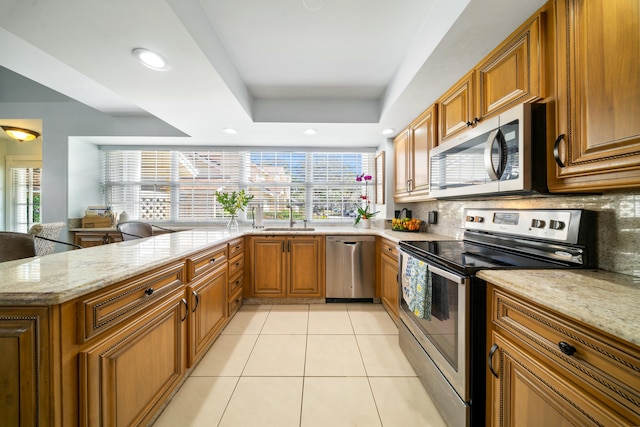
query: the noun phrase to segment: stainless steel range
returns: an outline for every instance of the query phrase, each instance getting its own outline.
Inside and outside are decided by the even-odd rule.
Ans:
[[[486,284],[474,275],[480,269],[589,268],[595,266],[595,212],[583,210],[540,210],[466,209],[464,216],[464,239],[460,241],[404,241],[399,243],[400,331],[400,345],[449,426],[483,426],[485,419],[485,394]]]

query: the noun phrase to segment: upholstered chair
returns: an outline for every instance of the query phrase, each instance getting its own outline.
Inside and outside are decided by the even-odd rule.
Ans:
[[[122,222],[117,225],[117,229],[121,232],[123,241],[132,240],[141,238],[150,237],[153,235],[153,228],[150,224],[138,221],[125,221],[127,222]]]
[[[36,248],[33,235],[29,234],[13,232],[4,232],[0,232],[0,262],[8,261],[36,256]]]
[[[61,222],[51,223],[35,224],[29,229],[28,233],[38,237],[43,237],[40,239],[36,238],[35,241],[36,253],[38,256],[47,255],[54,253],[56,241],[58,241],[61,233],[65,226],[65,223]],[[45,240],[50,239],[52,240]]]

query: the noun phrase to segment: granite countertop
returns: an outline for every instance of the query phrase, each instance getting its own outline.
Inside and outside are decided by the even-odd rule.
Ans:
[[[357,234],[378,235],[396,242],[403,240],[440,240],[452,238],[428,233],[406,233],[374,228],[368,230],[350,227],[323,227],[310,231],[295,230],[267,231],[243,228],[235,232],[230,232],[224,227],[201,228],[197,227],[190,230],[163,234],[148,238],[133,240],[30,258],[0,263],[0,306],[23,305],[53,305],[62,303],[121,281],[173,261],[183,259],[196,252],[232,239],[248,235],[352,235]]]
[[[484,270],[477,273],[478,277],[511,292],[596,328],[640,346],[640,277],[626,275],[598,270]]]

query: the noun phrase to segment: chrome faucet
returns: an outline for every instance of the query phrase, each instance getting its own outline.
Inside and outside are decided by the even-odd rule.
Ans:
[[[291,201],[288,206],[287,204],[287,208],[289,209],[289,217],[290,215],[289,222],[289,227],[292,228],[296,222],[293,218],[293,207]]]

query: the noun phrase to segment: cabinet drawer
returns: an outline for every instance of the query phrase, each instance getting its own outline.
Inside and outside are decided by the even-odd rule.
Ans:
[[[547,361],[559,371],[567,375],[582,388],[603,396],[624,407],[636,416],[640,416],[640,356],[637,349],[630,344],[616,339],[541,308],[493,288],[493,305],[492,320],[496,326],[513,334],[519,343]]]
[[[242,272],[241,272],[235,276],[229,276],[231,277],[229,281],[228,295],[233,295],[237,290],[238,289],[243,287],[244,279]]]
[[[382,240],[381,249],[381,253],[386,255],[397,260],[398,258],[398,252],[396,246],[396,244],[388,240],[384,239]]]
[[[242,288],[240,288],[236,293],[230,297],[228,304],[228,308],[229,318],[231,318],[240,307],[242,304],[243,297],[242,292]]]
[[[187,267],[187,280],[191,281],[197,277],[219,266],[219,265],[227,261],[227,245],[222,245],[201,252],[191,256],[188,258],[186,263]]]
[[[80,344],[99,333],[116,325],[148,308],[151,303],[166,294],[184,285],[184,262],[177,262],[136,277],[102,291],[92,294],[78,302],[78,313],[79,325],[78,337]]]
[[[229,275],[230,277],[234,276],[240,272],[242,272],[244,267],[244,254],[240,254],[235,257],[229,261]]]
[[[240,238],[235,240],[228,242],[229,256],[229,258],[232,258],[238,254],[243,253],[244,251],[244,238]]]

